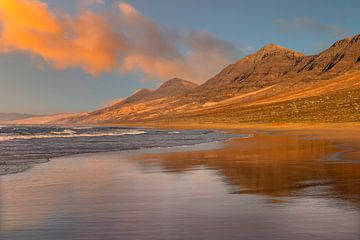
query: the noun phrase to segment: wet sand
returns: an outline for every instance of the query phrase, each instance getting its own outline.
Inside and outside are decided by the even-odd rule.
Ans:
[[[54,159],[46,163],[37,165],[29,170],[18,174],[1,176],[0,235],[6,239],[226,239],[358,239],[360,235],[360,165],[358,147],[360,136],[355,128],[324,129],[296,128],[277,129],[271,128],[256,129],[243,127],[240,132],[253,133],[253,137],[245,139],[234,139],[224,143],[215,143],[184,147],[82,155]]]

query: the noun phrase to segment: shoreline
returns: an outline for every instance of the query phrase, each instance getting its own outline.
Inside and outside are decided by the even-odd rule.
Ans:
[[[164,239],[168,239],[175,234],[189,233],[186,238],[192,239],[193,235],[213,231],[220,234],[213,239],[233,239],[233,232],[245,232],[256,239],[267,239],[270,230],[277,233],[280,238],[298,239],[309,238],[308,233],[315,231],[319,234],[315,238],[325,238],[338,239],[347,235],[346,239],[358,239],[358,215],[360,204],[358,189],[360,177],[360,165],[343,161],[329,162],[323,160],[340,151],[322,140],[305,139],[301,137],[271,134],[260,132],[250,138],[232,139],[224,143],[204,143],[188,146],[83,154],[55,158],[44,164],[39,164],[31,169],[20,174],[2,176],[2,234],[6,237],[40,239],[44,236],[60,236],[66,239],[70,234],[77,236],[87,230],[82,238],[86,238],[88,230],[93,234],[101,233],[95,238],[113,238],[120,235],[129,236],[141,227],[144,238],[134,234],[134,239],[146,239],[157,229],[167,229]],[[254,224],[259,227],[253,232]],[[269,230],[262,228],[266,223]],[[289,232],[282,229],[292,229]],[[281,223],[284,227],[278,228]]]
[[[286,132],[249,129],[248,134],[254,134],[249,138],[233,138],[223,141],[169,147],[147,148],[130,150],[75,154],[51,158],[47,163],[34,165],[22,173],[2,175],[3,179],[17,179],[26,176],[33,176],[38,170],[48,174],[52,172],[63,171],[57,167],[67,162],[75,168],[86,168],[76,159],[85,159],[88,165],[99,164],[98,158],[104,160],[103,164],[107,165],[106,160],[116,158],[120,160],[125,158],[142,167],[151,169],[154,167],[165,173],[185,173],[189,171],[204,169],[214,170],[229,187],[229,194],[251,194],[262,195],[274,202],[281,201],[283,196],[291,197],[293,193],[309,190],[313,188],[325,188],[332,186],[328,191],[336,191],[328,195],[335,198],[348,199],[353,206],[359,206],[360,202],[358,190],[356,189],[360,180],[360,167],[358,158],[349,158],[348,155],[354,153],[353,149],[343,149],[338,145],[344,141],[330,141],[324,132],[308,132],[301,130],[294,132]],[[239,132],[244,133],[242,130],[236,129],[231,131]],[[115,164],[121,166],[121,161]],[[323,194],[328,194],[326,190]]]
[[[256,124],[248,123],[229,124],[209,123],[199,124],[195,123],[183,124],[162,124],[144,123],[141,122],[137,123],[128,123],[110,124],[115,125],[129,127],[143,127],[143,126],[162,129],[187,130],[219,130],[237,134],[253,134],[257,132],[281,134],[291,136],[298,136],[311,137],[314,139],[329,141],[334,146],[340,149],[345,148],[349,150],[341,151],[340,152],[344,159],[351,161],[360,161],[360,122],[351,122],[335,123],[331,122],[327,123],[254,123]],[[351,156],[344,156],[348,154]]]
[[[330,142],[334,146],[340,149],[342,148],[346,148],[345,152],[340,155],[351,155],[343,157],[346,159],[360,161],[360,122],[349,122],[347,123],[317,123],[313,124],[309,123],[278,123],[268,124],[270,123],[262,124],[245,124],[241,123],[237,124],[200,124],[178,125],[173,125],[173,129],[209,129],[226,131],[230,133],[238,133],[249,134],[260,133],[290,136],[300,136],[317,140],[325,140]],[[168,127],[167,125],[152,125],[161,128]]]
[[[360,123],[305,124],[238,124],[234,125],[218,124],[210,124],[174,125],[153,125],[151,126],[141,125],[141,127],[162,129],[171,130],[204,130],[223,131],[232,134],[249,134],[247,135],[264,134],[270,136],[272,135],[294,137],[300,137],[305,140],[323,140],[329,142],[331,146],[335,147],[338,151],[332,155],[331,160],[336,161],[351,161],[357,164],[360,160]],[[139,149],[130,149],[126,150],[101,152],[83,153],[59,156],[36,160],[28,165],[22,165],[19,169],[11,170],[0,175],[1,176],[11,175],[27,171],[37,164],[46,163],[54,159],[59,158],[76,156],[86,154],[98,154],[123,152],[144,150],[141,148]],[[200,144],[193,145],[187,145],[168,147],[160,147],[148,148],[153,149],[181,148],[195,147]],[[231,137],[224,141],[217,141],[199,144],[227,143],[233,139],[243,139],[238,137]],[[140,125],[129,125],[125,124],[119,125],[112,124],[111,126],[136,127],[140,127]]]
[[[232,139],[238,139],[247,138],[247,136],[239,137],[241,136],[230,136],[224,140],[218,140],[200,143],[193,144],[189,144],[165,147],[157,147],[159,146],[151,147],[146,147],[133,149],[115,150],[104,151],[75,153],[73,154],[66,154],[44,158],[38,159],[32,159],[27,164],[26,162],[22,163],[7,164],[6,162],[0,162],[0,177],[5,176],[12,175],[25,172],[29,170],[35,166],[39,164],[47,163],[55,159],[61,158],[74,157],[86,155],[106,154],[117,153],[121,153],[140,152],[144,150],[154,150],[159,149],[165,153],[166,149],[199,148],[199,146],[202,151],[202,145],[219,145],[224,143]],[[218,147],[214,146],[210,149],[215,149]],[[218,130],[209,130],[210,131],[220,131]],[[147,130],[152,128],[146,127]],[[173,130],[171,129],[162,129],[165,130]]]

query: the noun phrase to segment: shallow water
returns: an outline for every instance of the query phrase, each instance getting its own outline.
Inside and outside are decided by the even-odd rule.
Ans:
[[[166,150],[158,149],[111,153],[101,153],[59,158],[36,166],[25,172],[13,175],[1,176],[0,230],[2,239],[205,239],[359,239],[360,209],[359,193],[360,167],[358,162],[331,158],[338,150],[325,141],[317,140],[304,140],[299,137],[271,136],[258,136],[247,139],[233,140],[223,145],[205,144],[188,147],[171,148]]]
[[[207,142],[220,141],[233,137],[233,135],[218,131],[198,130],[180,131],[139,128],[131,128],[104,126],[89,126],[85,127],[81,126],[24,126],[5,125],[0,127],[0,175],[23,171],[35,164],[45,162],[50,158],[84,153],[107,152],[114,151],[131,150],[144,148],[167,147],[190,145]]]

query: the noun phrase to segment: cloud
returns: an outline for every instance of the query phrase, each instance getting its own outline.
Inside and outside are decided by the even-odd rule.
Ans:
[[[119,9],[124,15],[124,16],[128,17],[135,16],[133,17],[138,17],[140,15],[138,11],[131,5],[125,2],[123,2],[118,4]]]
[[[89,6],[98,5],[104,5],[105,3],[105,1],[103,0],[79,0],[79,5],[80,9],[85,9],[89,7]]]
[[[332,24],[326,24],[320,23],[313,19],[307,16],[303,16],[295,19],[291,21],[284,19],[278,19],[273,21],[273,23],[277,29],[281,33],[288,34],[292,34],[300,32],[305,30],[317,35],[323,35],[333,37],[342,37],[347,34],[347,30],[338,25]]]
[[[221,39],[206,31],[180,33],[174,30],[162,26],[141,14],[138,10],[128,3],[122,1],[118,6],[118,11],[114,14],[103,14],[99,11],[95,12],[86,9],[76,16],[57,11],[51,11],[45,3],[39,0],[0,0],[0,51],[6,52],[13,51],[22,51],[39,56],[56,68],[61,69],[78,67],[90,74],[97,75],[106,72],[119,70],[125,73],[132,71],[140,71],[144,73],[147,79],[161,79],[166,80],[175,76],[200,82],[206,80],[238,56],[240,52],[234,45]],[[84,0],[87,4],[104,3],[98,0]]]
[[[104,4],[104,0],[82,0],[82,1],[87,3],[88,4]]]
[[[125,72],[135,70],[142,70],[148,77],[157,76],[163,79],[168,79],[174,76],[199,82],[206,80],[225,66],[235,59],[235,57],[241,53],[234,45],[217,37],[210,33],[205,31],[189,32],[181,34],[173,30],[162,27],[140,13],[130,5],[126,3],[121,3],[118,8],[122,14],[122,22],[126,24],[122,27],[127,34],[132,39],[134,44],[130,53],[125,58],[121,69]],[[179,49],[185,49],[183,52]]]
[[[120,34],[114,32],[106,18],[89,11],[87,11],[76,17],[65,15],[56,15],[48,9],[46,4],[35,0],[0,0],[0,13],[2,24],[1,40],[2,51],[25,51],[40,56],[55,67],[61,69],[72,67],[80,67],[89,73],[95,75],[112,69],[118,65],[118,51],[126,49],[126,43]]]

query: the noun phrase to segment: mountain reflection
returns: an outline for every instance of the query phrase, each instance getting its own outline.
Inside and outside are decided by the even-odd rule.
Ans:
[[[218,171],[230,188],[230,193],[241,193],[265,195],[271,197],[282,197],[299,195],[308,196],[334,198],[339,198],[350,201],[358,205],[360,204],[360,164],[356,162],[333,158],[334,154],[341,150],[334,147],[329,141],[305,139],[299,136],[280,136],[257,135],[247,139],[238,139],[229,141],[224,148],[204,151],[193,151],[143,154],[135,157],[144,167],[150,167],[158,163],[163,171],[170,172],[181,172],[205,167]]]

